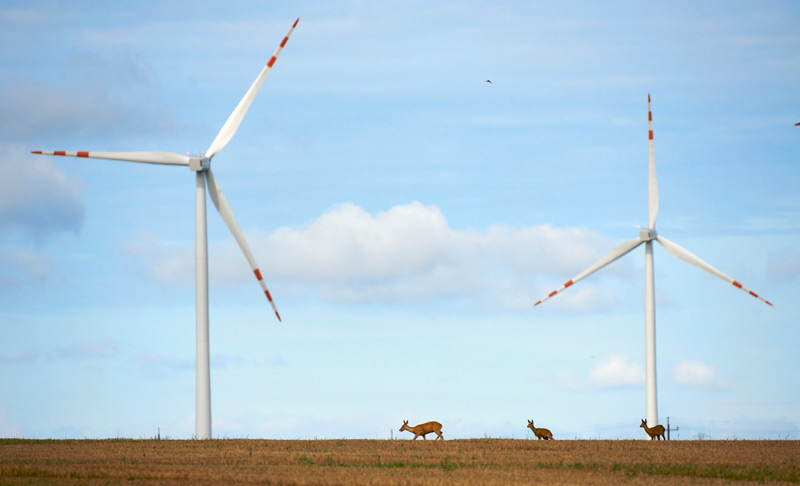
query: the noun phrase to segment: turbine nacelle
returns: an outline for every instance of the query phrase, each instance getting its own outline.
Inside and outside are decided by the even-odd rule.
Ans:
[[[639,233],[639,237],[640,241],[645,242],[651,241],[657,238],[657,233],[655,229],[643,228],[645,229],[640,229]]]
[[[210,158],[203,156],[193,156],[189,158],[189,166],[190,170],[195,172],[202,171],[207,171],[210,167]]]

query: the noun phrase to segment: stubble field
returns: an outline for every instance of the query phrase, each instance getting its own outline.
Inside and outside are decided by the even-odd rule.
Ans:
[[[549,441],[498,439],[481,439],[440,441],[380,440],[221,440],[194,441],[152,440],[36,440],[0,439],[0,484],[179,484],[184,485],[277,484],[333,485],[338,484],[432,485],[447,484],[546,484],[555,485],[578,484],[788,484],[800,482],[800,441],[591,441]]]

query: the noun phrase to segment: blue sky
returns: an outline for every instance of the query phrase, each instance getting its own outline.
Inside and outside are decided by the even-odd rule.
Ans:
[[[213,166],[285,321],[278,324],[232,237],[209,203],[212,428],[214,437],[287,438],[381,438],[395,436],[402,422],[442,421],[445,437],[527,437],[527,419],[552,430],[556,438],[643,438],[644,397],[643,252],[640,248],[535,309],[532,304],[625,240],[647,222],[647,94],[652,95],[660,205],[658,231],[775,303],[773,308],[655,247],[659,421],[680,427],[679,438],[800,438],[800,389],[796,386],[800,272],[800,117],[800,6],[793,2],[382,2],[193,2],[3,2],[0,15],[0,220],[0,437],[150,437],[192,438],[194,431],[194,177],[186,168],[30,155],[31,150],[203,152],[296,18],[301,20],[231,143],[213,159]]]

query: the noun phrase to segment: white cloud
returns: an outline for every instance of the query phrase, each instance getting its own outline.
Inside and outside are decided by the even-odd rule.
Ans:
[[[160,135],[174,132],[176,128],[173,118],[164,105],[159,103],[158,87],[150,65],[138,56],[122,51],[108,57],[84,54],[72,54],[60,75],[57,83],[7,75],[0,78],[0,140],[41,140],[51,138],[62,140],[83,135],[106,138],[118,134],[135,135],[139,134]],[[63,150],[67,147],[36,147],[37,150]]]
[[[527,309],[546,292],[590,264],[613,244],[607,239],[583,228],[558,228],[551,225],[537,225],[520,228],[498,225],[481,230],[451,228],[439,208],[414,202],[372,214],[353,204],[336,205],[305,227],[281,227],[265,237],[244,231],[265,278],[275,294],[279,295],[278,282],[285,287],[310,286],[323,298],[334,301],[355,302],[374,301],[389,302],[441,298],[469,298],[477,308]],[[192,248],[166,246],[154,235],[145,234],[138,241],[123,248],[144,265],[152,277],[164,283],[193,282]],[[239,249],[232,239],[209,249],[211,285],[255,284]],[[614,299],[587,282],[552,308],[582,312],[604,308]]]
[[[645,375],[644,370],[640,364],[630,362],[628,357],[612,354],[590,371],[588,382],[592,387],[603,388],[636,387],[643,385],[645,381]]]
[[[34,284],[44,282],[51,276],[53,265],[52,260],[29,249],[20,249],[10,246],[2,246],[0,249],[0,289],[16,287],[21,285]]]
[[[642,387],[645,383],[645,371],[641,365],[630,361],[630,357],[616,354],[610,354],[605,357],[585,375],[578,374],[572,369],[561,370],[551,375],[552,380],[561,388],[574,391],[593,391],[597,390]]]
[[[278,279],[313,283],[322,295],[333,300],[362,301],[372,300],[391,301],[442,297],[477,296],[482,305],[500,305],[505,308],[527,308],[545,291],[541,285],[550,286],[574,272],[577,265],[587,265],[600,254],[596,246],[606,240],[583,228],[557,228],[550,225],[538,225],[522,228],[494,225],[482,231],[470,229],[461,230],[451,228],[439,207],[413,203],[391,207],[388,211],[370,214],[358,206],[347,204],[337,205],[305,228],[280,228],[255,246],[266,255],[276,256],[264,263],[265,273]]]
[[[3,145],[0,148],[6,154],[0,161],[0,171],[4,174],[0,184],[0,234],[14,230],[21,230],[38,240],[56,233],[67,231],[78,232],[83,224],[84,210],[81,198],[81,185],[79,181],[68,179],[63,172],[56,168],[52,161],[45,157],[31,155],[17,146]]]
[[[678,384],[694,388],[723,388],[728,386],[727,382],[718,376],[717,371],[711,366],[697,360],[683,361],[675,368],[673,375],[675,382]]]

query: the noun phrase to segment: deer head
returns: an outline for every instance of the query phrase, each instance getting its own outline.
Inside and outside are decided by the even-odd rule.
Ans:
[[[408,421],[404,419],[403,424],[399,430],[399,431],[410,430],[408,426]]]

